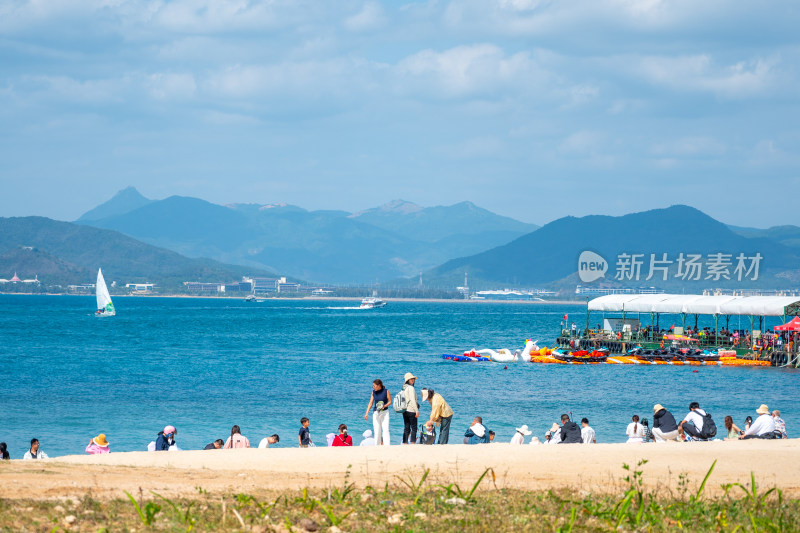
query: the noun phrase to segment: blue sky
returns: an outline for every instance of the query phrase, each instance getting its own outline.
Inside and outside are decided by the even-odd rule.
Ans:
[[[618,214],[681,203],[692,205],[727,223],[756,226],[800,223],[796,194],[800,181],[800,5],[793,3],[631,0],[481,0],[413,2],[303,1],[0,0],[0,216],[42,215],[70,221],[130,184],[152,199],[185,194],[216,202],[292,203],[310,209],[361,210],[400,198],[424,205],[448,205],[465,200],[518,219],[541,224],[565,215]]]

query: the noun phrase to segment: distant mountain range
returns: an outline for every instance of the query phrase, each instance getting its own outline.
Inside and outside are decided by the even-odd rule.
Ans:
[[[374,209],[352,214],[342,211],[308,211],[300,207],[282,204],[269,205],[237,204],[222,206],[194,198],[174,196],[156,201],[145,198],[131,187],[80,217],[79,223],[117,231],[153,245],[166,248],[190,257],[209,257],[219,261],[261,268],[302,279],[332,283],[370,283],[414,275],[453,258],[476,253],[508,242],[538,227],[493,213],[467,202],[445,207],[423,208],[412,203],[399,200]]]
[[[51,284],[72,284],[94,282],[98,266],[102,267],[107,281],[140,282],[156,282],[165,287],[179,287],[183,281],[239,281],[243,275],[275,275],[262,269],[228,265],[207,259],[189,259],[172,251],[150,245],[113,231],[39,217],[20,217],[16,218],[0,218],[0,277],[10,276],[15,270],[21,278],[39,277],[41,281]]]
[[[604,277],[583,285],[606,286],[655,286],[663,288],[699,290],[720,287],[752,288],[759,287],[793,287],[800,279],[800,248],[793,246],[795,233],[774,228],[767,230],[747,230],[740,228],[737,232],[694,208],[683,205],[618,216],[563,217],[507,244],[473,255],[451,260],[424,274],[430,283],[457,284],[468,270],[472,285],[495,286],[499,285],[567,287],[582,283],[578,275],[578,258],[583,251],[592,251],[606,260],[608,271]],[[747,257],[761,256],[758,280],[752,281],[754,270],[741,283],[735,270],[739,253]],[[702,254],[700,280],[683,279],[686,269],[678,275],[680,253],[686,258],[691,254]],[[615,279],[620,254],[641,254],[638,279],[624,267],[622,279]],[[727,267],[728,280],[709,270],[709,254],[731,254],[721,259],[731,262]],[[652,278],[648,280],[651,254],[663,262],[665,253],[670,264],[660,262],[655,265],[667,268],[667,280],[663,281],[663,270],[655,270]],[[747,260],[744,265],[749,269],[752,261]]]

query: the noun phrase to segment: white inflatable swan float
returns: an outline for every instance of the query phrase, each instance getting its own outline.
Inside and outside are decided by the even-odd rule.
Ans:
[[[475,353],[488,357],[495,362],[505,363],[521,361],[526,362],[531,362],[531,352],[540,350],[535,341],[527,339],[525,347],[522,351],[518,350],[512,353],[509,349],[502,348],[496,351],[492,349],[475,350]]]

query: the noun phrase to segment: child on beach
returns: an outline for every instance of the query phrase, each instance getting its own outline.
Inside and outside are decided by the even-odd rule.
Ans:
[[[298,437],[299,447],[303,448],[312,447],[314,446],[310,436],[310,432],[309,428],[310,422],[308,418],[304,417],[300,421],[302,426],[299,432]]]
[[[432,445],[435,444],[436,436],[436,432],[435,427],[433,422],[429,420],[423,427],[420,433],[420,438],[419,443],[422,444]]]

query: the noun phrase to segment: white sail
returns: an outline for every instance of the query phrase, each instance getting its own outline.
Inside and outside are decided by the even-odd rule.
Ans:
[[[98,269],[98,275],[96,285],[97,314],[107,315],[106,316],[115,314],[115,310],[108,290],[102,274],[101,269]]]

